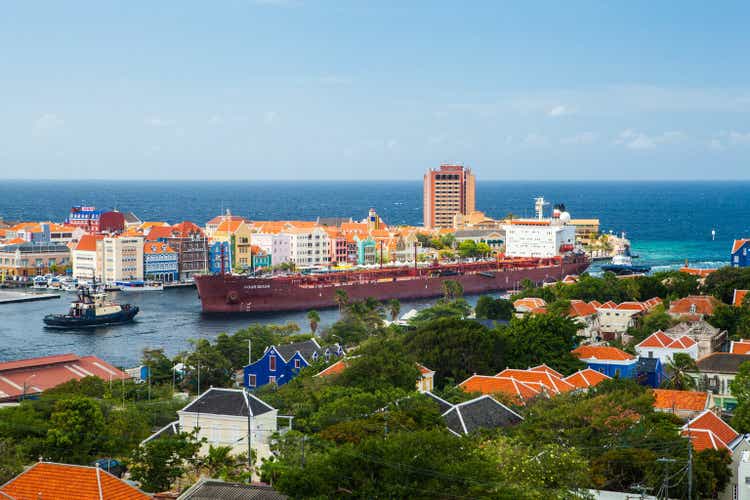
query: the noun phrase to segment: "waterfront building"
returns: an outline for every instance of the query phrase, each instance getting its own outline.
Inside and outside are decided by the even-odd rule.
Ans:
[[[734,240],[730,257],[730,262],[733,267],[750,267],[750,239],[740,239],[738,240]]]
[[[221,215],[213,218],[206,223],[205,228],[205,233],[208,238],[211,239],[214,237],[214,233],[218,230],[219,225],[223,222],[227,221],[236,222],[238,223],[246,220],[240,216],[231,215],[231,211],[227,209],[225,215]]]
[[[59,243],[66,244],[79,240],[82,235],[87,233],[81,228],[73,225],[59,224],[47,221],[48,222],[32,222],[20,223],[6,229],[5,234],[5,239],[17,239],[29,242],[48,243]]]
[[[471,170],[461,165],[449,164],[444,164],[436,169],[431,169],[424,175],[423,190],[423,207],[424,227],[428,229],[437,228],[452,228],[455,214],[468,214],[475,211],[475,178]]]
[[[136,235],[123,235],[119,236],[107,236],[102,239],[102,280],[109,283],[117,281],[138,281],[143,280],[144,276],[143,268],[144,264],[144,259],[143,255],[144,247],[144,237]]]
[[[357,247],[357,258],[356,263],[359,265],[370,265],[378,263],[378,255],[375,241],[371,237],[367,237],[360,239],[360,237],[355,235],[354,237]]]
[[[209,272],[214,274],[224,272],[228,273],[232,272],[232,251],[229,242],[223,241],[216,241],[211,243],[208,250],[208,266]]]
[[[143,223],[133,212],[123,212],[123,214],[125,225],[125,230],[137,228]]]
[[[213,234],[212,241],[219,241],[228,242],[231,250],[231,263],[233,269],[249,269],[252,263],[251,258],[251,245],[252,231],[251,227],[244,219],[239,221],[228,219],[220,223]]]
[[[88,376],[94,376],[106,381],[118,381],[130,378],[127,374],[99,358],[94,356],[79,356],[75,354],[62,354],[0,363],[0,402],[15,401],[31,396],[37,396],[44,391],[72,380],[79,380]]]
[[[328,266],[330,263],[330,241],[327,233],[323,228],[314,226],[309,228],[303,227],[297,227],[285,230],[282,234],[289,235],[289,260],[295,264],[298,268]]]
[[[500,250],[504,244],[505,236],[500,230],[492,229],[461,229],[455,231],[454,236],[457,247],[462,242],[471,240],[477,243],[485,243],[495,250]]]
[[[260,269],[267,268],[271,268],[272,262],[271,255],[264,250],[257,246],[252,245],[251,248],[251,254],[252,264],[251,269],[254,271]]]
[[[282,385],[288,382],[293,378],[303,369],[320,360],[330,361],[332,358],[344,356],[344,349],[338,344],[322,348],[314,338],[304,341],[267,347],[261,358],[244,367],[243,374],[243,386],[251,390],[268,384]]]
[[[78,279],[91,280],[95,278],[101,278],[102,274],[102,261],[101,256],[102,246],[101,241],[104,236],[91,234],[85,234],[81,238],[71,249],[72,276]]]
[[[485,229],[490,230],[499,228],[502,222],[486,216],[484,212],[475,210],[467,214],[456,213],[453,218],[453,229]]]
[[[6,279],[15,277],[24,278],[56,272],[60,272],[70,264],[70,250],[67,245],[59,243],[45,243],[25,242],[0,246],[0,275],[6,276]]]
[[[177,281],[179,277],[178,258],[177,253],[168,244],[158,241],[148,241],[144,243],[143,250],[144,261],[143,268],[144,278],[166,282]]]
[[[106,211],[98,210],[93,206],[75,206],[71,210],[65,223],[79,227],[92,234],[105,233],[113,234],[122,232],[125,227],[125,219],[122,213],[114,211]]]
[[[505,233],[505,255],[509,257],[528,257],[545,258],[554,257],[574,248],[575,240],[575,228],[565,224],[555,224],[550,220],[518,219],[502,226]]]
[[[600,229],[600,223],[599,219],[571,219],[569,224],[575,228],[576,243],[583,245],[588,245],[598,238]]]
[[[178,267],[179,279],[184,281],[192,278],[193,275],[203,273],[208,269],[208,240],[203,230],[195,224],[189,221],[184,221],[172,226],[170,235],[167,237],[166,242],[178,255]]]

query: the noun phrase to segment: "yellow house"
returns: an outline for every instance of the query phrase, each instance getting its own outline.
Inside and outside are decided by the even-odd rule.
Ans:
[[[233,269],[250,268],[252,264],[251,239],[252,230],[249,224],[243,220],[233,220],[229,219],[220,223],[213,235],[212,240],[218,242],[228,242],[230,246]]]

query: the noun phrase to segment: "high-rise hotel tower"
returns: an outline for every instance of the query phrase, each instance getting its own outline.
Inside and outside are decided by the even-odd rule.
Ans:
[[[431,169],[424,175],[424,192],[423,196],[424,212],[424,228],[453,228],[454,215],[458,213],[465,215],[475,211],[475,178],[470,169],[461,165],[445,164],[436,169]]]

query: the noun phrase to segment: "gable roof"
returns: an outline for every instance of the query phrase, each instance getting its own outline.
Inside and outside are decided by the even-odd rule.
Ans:
[[[746,296],[750,290],[743,290],[735,289],[733,293],[733,299],[732,304],[737,307],[741,307]]]
[[[436,395],[428,391],[423,393],[423,394],[431,399],[436,402],[439,408],[440,413],[443,414],[452,408],[454,405]]]
[[[75,250],[80,251],[96,251],[96,242],[103,239],[105,237],[102,235],[83,234],[75,247]]]
[[[529,370],[509,369],[507,368],[496,375],[498,377],[509,377],[522,382],[529,383],[536,383],[542,385],[553,393],[559,393],[568,392],[575,389],[573,385],[563,379],[559,376],[553,374],[548,371],[542,370],[537,371],[533,370]]]
[[[596,306],[592,303],[587,303],[582,300],[570,300],[570,309],[568,315],[571,317],[583,317],[590,316],[596,314]]]
[[[522,417],[490,396],[484,395],[477,398],[455,405],[443,414],[446,425],[451,432],[458,435],[464,435],[469,434],[479,429],[489,429],[514,425],[522,421]]]
[[[611,377],[590,368],[586,368],[563,378],[566,382],[572,385],[577,389],[586,389],[597,386],[597,385],[606,380],[610,380]]]
[[[711,398],[707,392],[660,389],[652,389],[655,399],[653,407],[657,409],[676,411],[682,410],[697,411],[701,411],[706,409]]]
[[[252,394],[239,389],[210,388],[193,401],[179,411],[190,413],[201,413],[230,416],[247,417],[249,408],[250,416],[258,416],[271,411],[276,410],[274,408]]]
[[[555,376],[559,378],[563,378],[564,376],[559,372],[555,370],[547,365],[543,363],[543,364],[532,367],[527,370],[534,371],[543,371]]]
[[[172,226],[152,226],[148,232],[146,238],[147,241],[154,241],[160,239],[166,239],[172,236]]]
[[[535,309],[546,307],[546,303],[543,299],[535,297],[528,297],[524,298],[518,299],[512,303],[516,310],[524,312],[525,311],[531,311]]]
[[[177,237],[184,238],[196,234],[204,237],[204,232],[202,228],[190,221],[183,221],[179,223],[172,226],[172,237]]]
[[[572,354],[580,359],[585,360],[614,361],[623,361],[634,360],[635,357],[617,348],[610,346],[581,345],[572,351]]]
[[[684,349],[688,349],[697,344],[693,339],[685,335],[675,338],[668,335],[662,331],[658,330],[638,344],[637,343],[636,348],[649,348]]]
[[[287,362],[298,352],[299,352],[304,359],[309,363],[313,361],[313,354],[316,353],[321,354],[321,347],[315,339],[308,339],[308,340],[286,344],[281,344],[273,346],[280,356]]]
[[[696,360],[697,369],[702,372],[710,372],[735,374],[739,372],[739,368],[742,363],[750,361],[750,355],[744,354],[738,354],[722,352],[715,352]]]
[[[725,448],[729,448],[729,444],[736,439],[739,435],[735,430],[710,410],[705,410],[682,427],[682,435],[690,438],[694,448],[698,451],[709,448],[718,449]]]
[[[1,486],[0,491],[14,500],[103,500],[148,500],[152,498],[139,490],[98,467],[93,467],[44,462],[38,462],[25,471]]]
[[[180,495],[176,500],[285,500],[289,497],[275,490],[270,486],[262,484],[252,484],[230,483],[214,479],[204,479],[200,480],[194,485]]]
[[[325,368],[315,375],[317,377],[324,377],[333,375],[337,375],[344,372],[348,366],[348,361],[344,359],[341,359]]]
[[[745,244],[750,243],[750,239],[739,239],[733,241],[733,244],[731,253],[733,254],[739,251]]]
[[[730,348],[730,353],[737,354],[746,354],[750,353],[750,340],[746,339],[741,339],[738,341],[731,341]]]
[[[715,308],[720,304],[719,300],[712,296],[690,296],[670,302],[669,314],[696,314],[709,316],[713,314]]]
[[[533,383],[523,382],[512,377],[485,376],[481,375],[474,375],[459,384],[460,388],[469,393],[479,392],[486,395],[497,394],[501,393],[510,397],[515,401],[521,404],[528,400],[545,393],[543,385],[537,382]]]

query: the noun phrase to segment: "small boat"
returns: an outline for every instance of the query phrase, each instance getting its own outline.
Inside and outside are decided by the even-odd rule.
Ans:
[[[71,304],[68,314],[54,314],[46,315],[43,320],[46,326],[52,328],[66,329],[87,328],[125,323],[131,321],[139,311],[139,307],[128,304],[122,305],[107,301],[105,293],[92,293],[89,289],[85,288],[78,291],[78,299]]]
[[[38,289],[45,289],[49,286],[48,285],[49,278],[45,276],[36,276],[33,280],[33,288]]]
[[[122,291],[162,291],[164,288],[163,283],[158,281],[116,281],[113,285],[117,287]]]
[[[634,265],[632,262],[632,256],[629,247],[625,247],[623,251],[612,258],[612,263],[601,266],[602,271],[607,272],[611,272],[617,275],[622,276],[647,273],[651,270],[651,266],[641,265]]]

